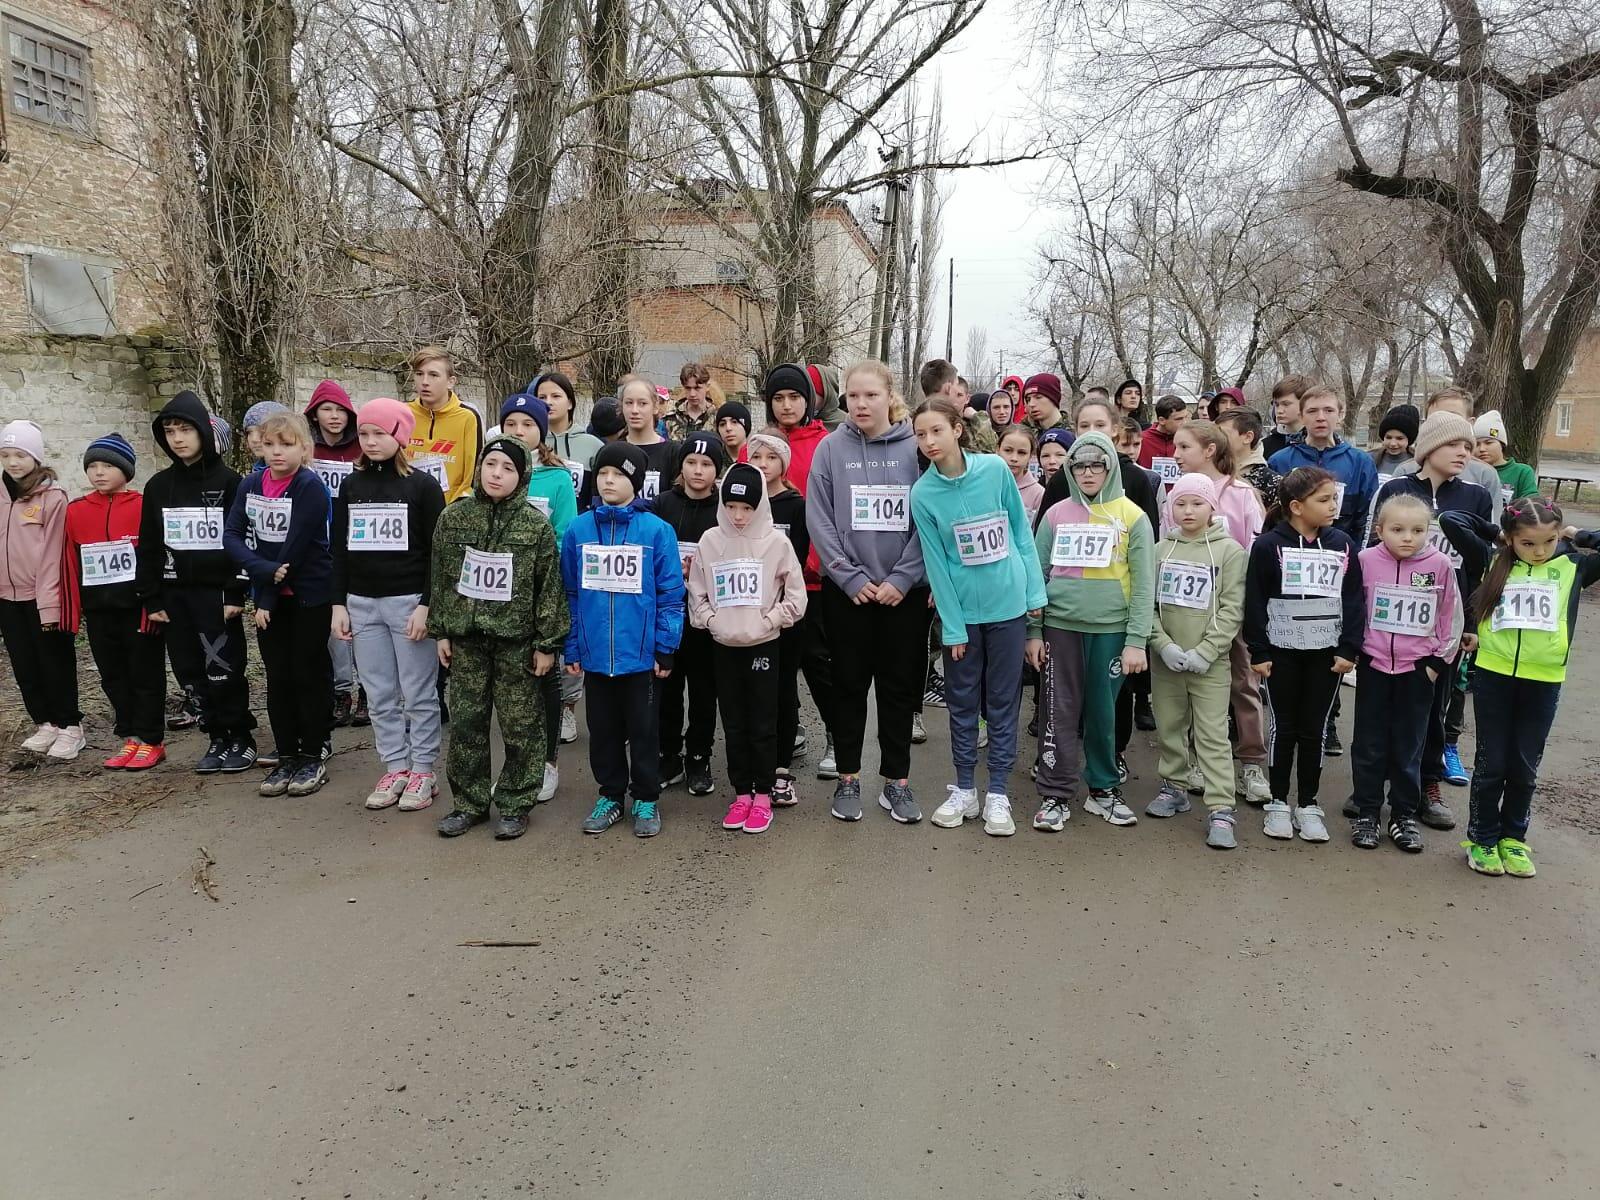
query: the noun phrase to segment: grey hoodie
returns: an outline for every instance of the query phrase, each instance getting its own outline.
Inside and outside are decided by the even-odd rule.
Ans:
[[[926,582],[921,545],[911,518],[909,492],[920,476],[916,444],[909,419],[894,423],[882,436],[869,439],[848,419],[818,445],[809,473],[806,509],[807,527],[824,575],[852,598],[868,583],[888,583],[904,594]],[[867,530],[854,528],[857,501],[863,505],[866,523],[904,525],[901,530]],[[856,488],[899,488],[891,492],[861,493]]]

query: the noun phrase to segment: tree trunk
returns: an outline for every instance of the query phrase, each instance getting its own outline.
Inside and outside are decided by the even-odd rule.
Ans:
[[[594,108],[595,144],[590,164],[590,201],[595,211],[595,324],[589,338],[588,375],[597,394],[612,392],[618,378],[633,369],[637,350],[628,299],[632,290],[631,253],[633,238],[628,206],[632,95],[620,95],[602,101]],[[587,70],[591,91],[602,94],[624,86],[627,80],[630,25],[626,0],[595,0],[592,26],[587,46]]]

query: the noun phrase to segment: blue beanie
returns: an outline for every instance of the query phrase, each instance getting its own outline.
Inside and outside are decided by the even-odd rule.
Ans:
[[[281,413],[290,413],[290,409],[277,401],[263,401],[250,406],[244,414],[241,428],[247,431],[261,424],[270,416]]]
[[[83,463],[85,467],[95,462],[102,462],[114,466],[124,474],[126,480],[131,482],[135,476],[136,455],[131,444],[118,433],[113,432],[98,438],[89,445],[83,456]]]
[[[531,417],[539,428],[541,445],[548,437],[549,429],[549,415],[548,406],[534,395],[523,393],[507,396],[500,409],[500,422],[502,426],[509,415],[516,412],[521,412]]]

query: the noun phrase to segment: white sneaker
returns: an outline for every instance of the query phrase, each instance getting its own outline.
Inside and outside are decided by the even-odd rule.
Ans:
[[[1325,824],[1325,813],[1319,805],[1297,807],[1293,813],[1293,824],[1301,839],[1310,842],[1328,842],[1329,833]]]
[[[86,739],[79,724],[59,729],[55,738],[47,753],[49,758],[60,761],[70,761],[76,758],[86,745]]]
[[[911,740],[913,744],[923,744],[928,740],[922,714],[914,713],[912,719]]]
[[[35,733],[21,743],[23,749],[35,753],[44,753],[52,748],[61,730],[49,723],[38,725]]]
[[[1288,804],[1280,800],[1272,800],[1263,807],[1263,833],[1269,837],[1288,840],[1294,837],[1294,825]]]
[[[994,793],[987,793],[983,803],[984,832],[992,836],[1005,837],[1012,836],[1016,830],[1008,797]]]
[[[1237,793],[1249,803],[1257,805],[1264,805],[1272,799],[1271,789],[1263,768],[1258,764],[1236,764]]]
[[[559,733],[559,744],[569,744],[576,741],[578,733],[575,705],[563,705]]]
[[[370,810],[381,810],[392,806],[399,801],[409,779],[409,771],[387,771],[380,779],[365,801],[365,807]]]
[[[1205,784],[1203,771],[1197,762],[1189,765],[1186,775],[1186,789],[1190,795],[1200,796],[1204,794]]]
[[[931,818],[933,824],[942,828],[958,828],[967,820],[980,818],[982,811],[975,789],[962,789],[955,785],[947,785],[948,798],[937,807]]]
[[[550,801],[554,796],[559,786],[560,776],[557,766],[547,762],[544,766],[543,780],[541,788],[537,796],[536,803],[544,803]]]
[[[830,733],[826,740],[824,753],[817,763],[816,772],[817,778],[823,780],[838,779],[838,774],[833,739]]]
[[[1131,826],[1137,824],[1138,817],[1127,804],[1118,789],[1092,789],[1084,802],[1085,812],[1099,816],[1114,826]]]

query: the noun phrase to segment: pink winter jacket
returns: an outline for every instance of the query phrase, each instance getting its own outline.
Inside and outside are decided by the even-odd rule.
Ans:
[[[1394,675],[1410,672],[1420,663],[1433,667],[1437,673],[1448,669],[1460,631],[1460,598],[1455,572],[1447,556],[1428,545],[1417,554],[1406,560],[1396,560],[1387,547],[1380,542],[1358,554],[1365,596],[1367,623],[1361,650],[1378,672]],[[1426,635],[1398,634],[1371,626],[1378,586],[1431,592],[1438,602],[1432,630]]]
[[[1230,478],[1212,481],[1218,493],[1217,515],[1223,519],[1228,533],[1244,550],[1249,551],[1264,525],[1264,514],[1259,495],[1251,485]],[[1170,500],[1163,497],[1161,511],[1162,537],[1175,533],[1177,527],[1170,510]]]
[[[60,624],[63,614],[63,591],[67,577],[65,570],[67,492],[58,484],[51,481],[25,498],[12,499],[12,480],[6,479],[0,486],[0,600],[36,602],[41,624]]]
[[[708,630],[718,644],[736,647],[757,645],[775,640],[783,629],[793,626],[805,615],[807,595],[801,566],[788,536],[775,529],[765,487],[754,489],[758,496],[755,513],[744,531],[734,530],[725,503],[719,500],[716,528],[707,530],[699,539],[700,552],[693,558],[686,582],[689,621],[696,628]],[[755,604],[719,603],[716,592],[717,566],[752,560],[759,564],[759,597]],[[725,585],[733,578],[724,572]]]

